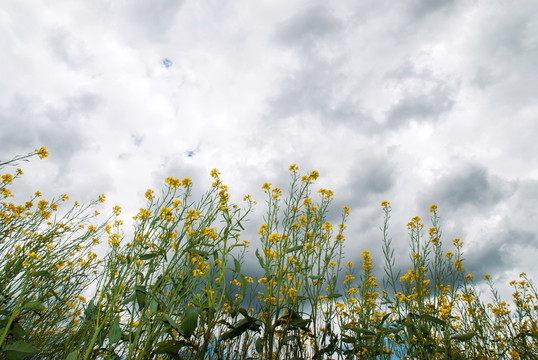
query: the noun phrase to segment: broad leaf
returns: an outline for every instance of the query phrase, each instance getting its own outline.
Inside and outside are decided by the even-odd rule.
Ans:
[[[117,316],[112,321],[108,336],[111,344],[115,344],[116,343],[120,340],[122,336],[119,321],[119,317]]]
[[[469,340],[475,336],[477,334],[473,332],[469,332],[471,333],[468,333],[457,335],[452,336],[451,339],[459,340],[460,341],[464,341],[464,342]]]
[[[191,307],[189,307],[186,311],[180,326],[182,334],[187,338],[190,338],[194,333],[197,327],[198,321],[198,314],[197,310]]]

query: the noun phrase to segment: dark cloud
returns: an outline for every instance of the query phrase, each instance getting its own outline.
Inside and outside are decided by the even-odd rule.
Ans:
[[[371,205],[380,195],[391,190],[396,183],[396,177],[397,175],[396,166],[386,157],[371,154],[373,155],[359,157],[355,162],[353,169],[349,172],[348,179],[346,186],[338,190],[347,199],[349,207],[356,208],[362,207],[366,204]]]
[[[505,271],[510,270],[514,268],[514,252],[518,250],[523,250],[531,247],[535,249],[538,247],[538,238],[536,234],[516,229],[499,229],[499,232],[493,236],[488,236],[480,239],[482,246],[473,248],[472,252],[470,251],[464,254],[465,259],[464,264],[466,271],[478,277],[486,273],[495,274],[501,274]]]
[[[450,169],[450,173],[442,177],[438,180],[420,196],[418,202],[423,209],[434,203],[451,211],[455,211],[462,207],[468,206],[485,209],[491,208],[500,202],[505,200],[513,194],[517,186],[514,182],[504,180],[490,173],[488,169],[478,164],[469,164],[461,166],[455,166]]]
[[[427,92],[409,92],[388,110],[386,115],[387,119],[386,127],[392,129],[396,129],[412,120],[419,121],[433,121],[439,119],[440,116],[451,111],[455,103],[453,99],[453,90],[447,86],[440,84]]]

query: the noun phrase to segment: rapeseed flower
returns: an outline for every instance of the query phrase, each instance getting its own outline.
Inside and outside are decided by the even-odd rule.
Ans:
[[[49,154],[47,149],[44,147],[39,148],[41,149],[35,149],[35,151],[38,155],[40,159],[44,159],[44,158],[48,157]]]

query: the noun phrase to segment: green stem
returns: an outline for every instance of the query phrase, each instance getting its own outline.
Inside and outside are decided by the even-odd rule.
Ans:
[[[5,340],[8,334],[10,328],[15,318],[18,314],[21,307],[22,302],[23,298],[21,296],[21,298],[17,303],[2,333],[2,335],[0,335],[0,350],[3,346]],[[22,290],[22,294],[26,294],[26,289],[29,282],[29,277],[27,276]]]

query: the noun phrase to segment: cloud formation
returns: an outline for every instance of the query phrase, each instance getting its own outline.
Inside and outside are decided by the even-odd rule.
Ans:
[[[429,204],[439,204],[446,237],[462,237],[473,270],[504,274],[524,269],[538,279],[538,266],[524,255],[536,252],[537,150],[538,76],[535,67],[538,50],[537,2],[524,0],[515,7],[502,2],[434,1],[342,1],[335,3],[315,1],[255,3],[248,1],[230,3],[214,2],[137,0],[128,2],[10,3],[0,8],[0,44],[4,52],[0,93],[0,158],[5,159],[45,145],[51,150],[49,162],[28,169],[23,191],[40,188],[51,195],[67,191],[74,197],[85,201],[105,191],[112,203],[121,203],[129,214],[139,209],[146,188],[159,189],[165,176],[192,177],[199,195],[210,182],[209,170],[219,168],[234,197],[252,193],[260,197],[256,216],[263,214],[263,197],[259,188],[265,180],[286,188],[288,164],[296,163],[306,171],[316,169],[321,173],[318,185],[335,190],[334,215],[343,204],[351,206],[349,258],[356,261],[362,248],[378,249],[381,223],[380,201],[389,199],[393,205],[393,232],[396,245],[404,249],[407,243],[405,225],[415,214],[427,219]],[[260,224],[258,218],[251,220],[254,229]]]

